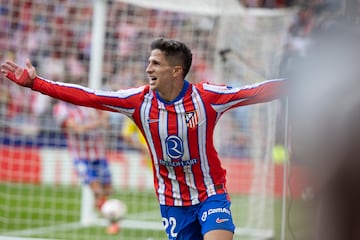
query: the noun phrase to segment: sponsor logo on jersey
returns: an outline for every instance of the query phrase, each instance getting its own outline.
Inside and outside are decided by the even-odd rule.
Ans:
[[[231,219],[225,218],[218,218],[220,217],[216,218],[216,223],[222,223],[230,220]]]
[[[183,156],[184,152],[183,142],[181,138],[175,135],[171,135],[166,138],[165,142],[167,155],[172,159],[179,159]]]
[[[231,213],[229,209],[225,208],[211,208],[204,212],[203,213],[201,219],[203,222],[206,221],[207,217],[211,215],[211,214],[218,213],[224,213],[230,215],[231,215]],[[216,220],[216,223],[220,223],[225,222],[230,220],[230,218],[219,218],[219,216]]]
[[[210,215],[214,213],[225,213],[231,215],[231,213],[229,209],[225,208],[215,208],[213,209],[209,209],[208,211],[208,215]]]
[[[206,211],[204,212],[203,213],[201,219],[203,222],[206,221],[207,217],[207,211]]]
[[[178,160],[168,161],[161,159],[160,158],[159,163],[162,165],[172,167],[186,166],[190,166],[197,163],[198,161],[197,159],[183,160]]]
[[[147,123],[152,123],[159,122],[159,119],[147,119]]]

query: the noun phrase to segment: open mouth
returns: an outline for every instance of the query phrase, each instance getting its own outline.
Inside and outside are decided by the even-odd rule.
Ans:
[[[149,80],[150,84],[156,81],[157,79],[157,78],[153,76],[149,76]]]

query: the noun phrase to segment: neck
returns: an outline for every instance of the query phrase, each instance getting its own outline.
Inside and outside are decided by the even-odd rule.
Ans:
[[[158,96],[163,100],[167,102],[172,102],[178,98],[184,89],[185,81],[181,81],[176,84],[174,84],[169,88],[165,91],[157,91]]]

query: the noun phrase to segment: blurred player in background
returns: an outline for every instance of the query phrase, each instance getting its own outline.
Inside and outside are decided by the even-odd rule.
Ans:
[[[231,204],[226,185],[226,171],[222,166],[213,141],[213,135],[215,127],[221,115],[232,108],[271,101],[284,95],[286,91],[286,81],[280,80],[272,80],[238,88],[222,85],[216,85],[204,82],[196,83],[190,83],[185,79],[190,69],[192,62],[192,54],[190,49],[182,42],[170,39],[158,38],[151,43],[151,51],[146,69],[148,77],[148,84],[140,87],[114,91],[102,91],[90,89],[78,85],[55,82],[38,77],[30,61],[26,59],[26,70],[10,60],[3,63],[0,70],[6,77],[20,85],[28,87],[47,95],[72,103],[104,110],[123,113],[133,120],[145,137],[152,157],[154,178],[154,187],[159,201],[163,224],[169,239],[179,239],[232,240],[235,228],[230,209]]]
[[[75,105],[61,101],[58,102],[53,109],[54,116],[58,124],[63,130],[66,136],[68,149],[73,160],[74,166],[77,174],[83,183],[89,185],[93,193],[95,201],[95,208],[100,212],[102,204],[106,201],[112,192],[112,188],[111,175],[106,155],[106,149],[104,132],[108,124],[108,114],[107,112]],[[107,234],[115,234],[119,232],[119,225],[116,223],[111,223],[107,230]]]
[[[143,134],[138,127],[131,118],[125,117],[123,120],[123,124],[121,130],[121,135],[126,144],[140,153],[142,158],[143,163],[150,169],[152,168],[152,163],[151,159],[147,145],[146,140]],[[140,78],[139,79],[135,85],[135,86],[139,87],[147,84],[147,81]],[[113,89],[116,90],[118,89]]]
[[[146,141],[143,135],[139,129],[133,121],[129,118],[125,118],[124,120],[122,129],[121,134],[123,138],[127,145],[136,150],[141,154],[142,158],[143,161],[148,168],[152,168],[152,164],[150,156],[148,150]]]

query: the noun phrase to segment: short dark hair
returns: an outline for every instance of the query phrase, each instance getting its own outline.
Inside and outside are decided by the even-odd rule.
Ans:
[[[161,50],[164,54],[169,63],[173,65],[181,65],[183,68],[183,77],[185,78],[189,71],[192,63],[192,54],[190,49],[184,43],[177,40],[162,38],[163,37],[156,39],[151,43],[151,50],[157,49]]]

